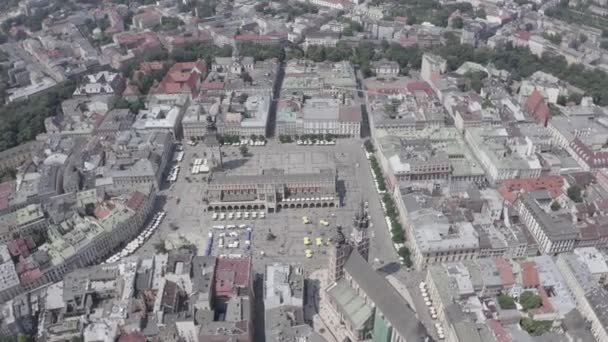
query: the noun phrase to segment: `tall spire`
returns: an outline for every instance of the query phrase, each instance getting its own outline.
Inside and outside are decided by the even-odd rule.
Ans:
[[[221,150],[221,148],[218,140],[216,123],[214,119],[208,114],[206,118],[206,130],[204,138],[204,144],[205,154],[209,156],[209,161],[211,161],[211,169],[222,169],[223,165]]]
[[[339,224],[336,228],[336,231],[334,237],[332,237],[332,242],[336,245],[342,245],[346,243],[346,238],[340,225]]]
[[[344,266],[346,262],[352,251],[352,246],[348,243],[340,225],[336,227],[335,235],[331,239],[331,244],[329,248],[329,277],[330,283],[336,282],[342,278],[344,274]]]
[[[353,228],[351,234],[351,243],[353,246],[366,261],[368,260],[369,256],[369,237],[367,232],[369,225],[369,216],[362,198],[360,204],[358,211],[354,213]]]
[[[357,229],[365,229],[369,227],[369,219],[368,215],[363,199],[361,199],[360,204],[358,210],[355,214],[354,221],[354,227]]]

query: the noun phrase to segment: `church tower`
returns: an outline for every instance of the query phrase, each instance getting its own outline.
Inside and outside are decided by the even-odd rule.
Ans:
[[[204,150],[204,154],[208,160],[209,165],[211,170],[221,170],[223,166],[221,148],[218,139],[217,135],[217,131],[214,120],[210,115],[207,115],[207,122],[206,129],[203,146]]]
[[[355,213],[353,229],[351,233],[351,242],[354,249],[358,251],[360,255],[365,259],[363,260],[369,261],[369,246],[370,244],[368,232],[369,222],[369,217],[363,201],[361,200],[360,206],[357,212]]]
[[[348,244],[345,236],[343,233],[341,226],[337,226],[335,236],[331,238],[330,242],[329,255],[329,282],[333,283],[339,280],[343,277],[344,273],[344,266],[349,257],[352,250],[352,245]]]

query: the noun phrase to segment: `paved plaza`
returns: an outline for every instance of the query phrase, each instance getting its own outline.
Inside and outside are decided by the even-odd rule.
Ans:
[[[267,213],[265,219],[232,220],[214,221],[210,212],[206,212],[204,198],[208,175],[191,175],[189,169],[194,157],[202,157],[197,146],[185,146],[185,154],[178,179],[161,191],[162,205],[159,209],[167,212],[167,216],[158,231],[137,253],[142,254],[152,254],[156,252],[154,246],[161,240],[171,241],[184,238],[196,243],[201,254],[209,232],[214,232],[215,240],[212,255],[252,254],[255,271],[261,272],[266,264],[280,261],[302,266],[308,272],[327,265],[326,244],[336,225],[342,225],[349,234],[355,211],[362,200],[367,201],[372,219],[371,236],[371,260],[377,259],[381,263],[397,262],[398,257],[392,245],[380,204],[380,196],[376,193],[369,166],[359,140],[339,140],[336,146],[299,146],[295,144],[279,144],[272,141],[263,147],[249,147],[249,156],[242,157],[237,147],[223,147],[225,172],[232,175],[259,174],[264,168],[283,168],[288,173],[314,172],[326,168],[335,168],[338,176],[338,192],[342,200],[340,207],[328,208],[284,209],[276,213]],[[219,248],[217,243],[220,231],[226,234],[230,231],[213,229],[213,225],[242,225],[252,226],[253,243],[249,250],[244,247],[244,230],[239,230],[240,248]],[[314,253],[310,259],[305,256],[305,249],[309,249]],[[311,246],[304,246],[304,237],[311,238]],[[310,224],[303,224],[302,216],[310,218]],[[316,238],[322,238],[323,246],[316,246]],[[321,219],[330,222],[327,227],[320,224]],[[225,245],[236,238],[225,237]],[[273,235],[275,239],[269,239],[269,234]]]

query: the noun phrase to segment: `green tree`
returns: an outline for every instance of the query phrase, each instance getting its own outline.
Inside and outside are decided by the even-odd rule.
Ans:
[[[238,103],[243,104],[245,103],[248,98],[248,94],[244,93],[243,93],[239,95],[238,95],[237,99],[236,99]]]
[[[364,144],[365,148],[368,153],[371,153],[375,152],[375,149],[373,144],[370,139],[366,139],[364,142]]]
[[[321,46],[309,46],[306,50],[306,58],[310,59],[315,62],[321,62],[326,60],[325,52],[325,48]]]
[[[545,32],[543,32],[542,35],[543,39],[544,38],[553,44],[557,45],[561,44],[562,40],[562,36],[559,34],[553,34]]]
[[[7,168],[0,171],[0,182],[4,182],[8,181],[13,180],[16,178],[17,170],[13,168]]]
[[[155,26],[153,29],[158,32],[159,31],[171,31],[175,30],[181,26],[185,24],[184,23],[181,19],[174,17],[169,17],[163,16],[161,19],[161,23]]]
[[[515,302],[511,296],[505,294],[501,294],[497,297],[500,308],[504,310],[511,310],[516,308],[516,306]]]
[[[538,308],[542,305],[542,301],[540,297],[531,291],[525,291],[520,295],[519,302],[525,311]]]
[[[241,154],[243,157],[248,155],[249,151],[248,153],[248,147],[245,145],[241,145],[239,148],[239,150]]]
[[[392,240],[394,243],[402,243],[405,241],[403,231],[400,229],[394,229],[390,231],[393,233]]]
[[[479,94],[483,85],[483,81],[487,76],[486,72],[480,71],[469,71],[464,75],[468,82],[469,87],[473,90]]]
[[[551,329],[553,322],[551,321],[537,321],[530,318],[524,317],[520,322],[521,327],[531,335],[534,336],[539,336],[547,332]]]
[[[287,51],[287,59],[291,60],[292,59],[300,59],[304,58],[305,54],[302,50],[297,47],[290,47]]]
[[[463,21],[462,17],[457,17],[452,20],[452,27],[455,29],[462,29],[464,25],[464,21]]]
[[[168,252],[167,247],[166,249],[166,244],[164,240],[160,240],[159,242],[154,244],[154,247],[157,253],[162,254],[164,254]]]
[[[253,80],[249,73],[245,71],[241,75],[241,79],[242,77],[243,82],[251,84],[253,81]]]
[[[216,13],[216,8],[217,4],[212,0],[204,0],[199,2],[195,9],[196,14],[198,18],[206,18],[214,16]]]
[[[578,93],[571,93],[570,95],[569,93],[568,100],[570,102],[572,102],[578,105],[579,105],[582,99],[582,95]]]
[[[268,45],[262,47],[256,44],[252,43],[241,43],[239,46],[239,53],[244,56],[250,56],[254,58],[254,60],[259,61],[274,58],[281,60],[285,59],[285,52],[282,46],[278,44]]]
[[[228,45],[221,46],[221,47],[205,42],[190,42],[179,46],[172,50],[169,58],[177,62],[190,62],[201,58],[205,60],[208,64],[212,63],[215,57],[230,57],[232,54],[232,47]],[[157,60],[163,60],[162,58]]]
[[[36,339],[32,336],[23,334],[18,334],[16,337],[15,341],[18,342],[34,342],[35,340]],[[0,340],[4,341],[4,337],[1,337]],[[10,341],[12,340],[7,340]]]
[[[186,243],[180,247],[180,249],[185,250],[192,254],[196,255],[198,250],[198,248],[194,243],[188,242]]]
[[[582,195],[582,191],[581,187],[577,185],[573,185],[567,189],[567,196],[573,201],[577,203],[581,203],[583,200]]]
[[[553,201],[550,207],[552,211],[557,211],[561,209],[561,205],[557,201]]]
[[[59,85],[52,90],[46,93],[37,95],[32,97],[26,101],[19,101],[8,104],[0,108],[0,116],[2,119],[0,122],[0,151],[10,148],[34,139],[36,135],[44,131],[44,119],[55,115],[59,113],[61,102],[71,96],[75,88],[74,82],[69,81]]]
[[[401,247],[398,252],[399,256],[403,258],[403,262],[405,266],[409,268],[412,267],[413,263],[411,259],[411,254],[410,250],[407,247],[403,246],[405,247]]]

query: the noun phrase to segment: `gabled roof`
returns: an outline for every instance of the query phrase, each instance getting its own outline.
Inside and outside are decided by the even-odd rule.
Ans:
[[[168,71],[161,81],[161,82],[155,85],[150,91],[151,94],[155,94],[164,93],[169,94],[188,93],[192,93],[196,91],[199,84],[198,80],[202,80],[206,76],[207,68],[206,62],[203,60],[199,60],[195,62],[175,63]]]
[[[368,264],[358,252],[352,252],[347,261],[344,268],[356,282],[360,288],[376,306],[393,326],[399,333],[403,337],[408,341],[417,341],[428,335],[425,328],[416,317],[414,311],[410,308],[408,304],[395,289]]]
[[[550,109],[546,103],[544,98],[538,89],[535,88],[526,101],[524,105],[524,110],[535,118],[537,122],[545,125],[550,117]]]
[[[538,287],[540,283],[539,275],[536,267],[536,263],[533,261],[526,261],[521,264],[522,270],[522,284],[525,288]]]

